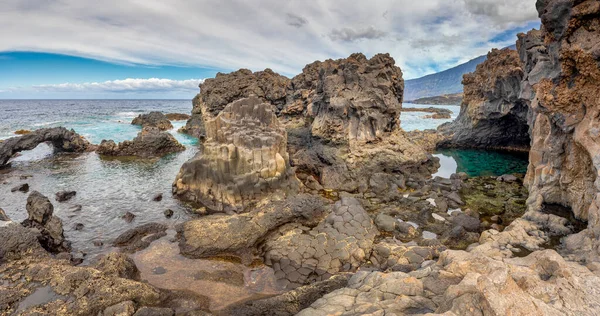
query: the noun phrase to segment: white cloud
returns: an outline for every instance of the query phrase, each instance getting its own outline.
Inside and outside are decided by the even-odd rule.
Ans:
[[[249,68],[253,70],[272,69],[286,75],[298,74],[305,65],[315,60],[344,57],[359,51],[369,55],[388,51],[402,68],[406,77],[420,76],[433,64],[449,66],[485,53],[497,44],[488,43],[497,34],[536,19],[535,0],[378,0],[364,1],[334,0],[255,0],[194,0],[106,0],[101,2],[89,0],[2,0],[0,6],[0,51],[18,50],[52,52],[129,63],[205,66],[228,69]],[[459,36],[463,41],[451,40]]]
[[[152,78],[146,79],[135,79],[130,78],[122,80],[116,80],[101,82],[79,83],[67,83],[57,84],[37,85],[32,87],[34,90],[42,92],[67,92],[112,93],[145,92],[153,92],[194,91],[199,91],[198,85],[204,80],[202,79],[176,80]]]

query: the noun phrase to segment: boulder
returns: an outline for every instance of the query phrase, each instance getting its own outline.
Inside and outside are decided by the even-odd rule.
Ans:
[[[29,184],[25,183],[23,184],[21,184],[12,188],[11,187],[11,192],[15,192],[19,191],[20,192],[27,193],[29,190]]]
[[[524,74],[517,51],[506,48],[501,50],[495,49],[488,53],[486,61],[477,66],[475,72],[463,76],[464,96],[459,115],[455,121],[440,126],[437,130],[445,134],[449,135],[449,139],[441,142],[438,146],[453,147],[466,147],[528,150],[530,141],[527,121],[528,105],[520,98],[521,84]]]
[[[163,224],[155,223],[148,223],[126,231],[117,237],[113,242],[113,246],[121,248],[123,252],[132,253],[142,250],[148,247],[152,241],[156,240],[167,235],[166,234],[167,226]]]
[[[25,135],[18,137],[9,138],[0,143],[0,166],[6,165],[12,156],[17,153],[26,150],[31,150],[38,146],[40,143],[51,142],[55,151],[64,152],[79,153],[94,149],[92,145],[80,135],[71,130],[70,131],[63,127],[57,127],[55,128],[49,128],[39,129]]]
[[[56,201],[60,202],[64,202],[67,201],[76,196],[76,191],[59,191],[61,192],[57,192],[55,196]]]
[[[167,116],[160,112],[151,112],[147,114],[142,114],[132,120],[131,125],[139,125],[143,127],[155,127],[162,131],[165,131],[173,128],[173,126],[169,120]]]
[[[207,138],[200,153],[183,165],[173,185],[173,192],[181,199],[199,203],[214,211],[229,211],[242,212],[251,204],[277,190],[284,192],[294,189],[295,184],[287,150],[287,133],[278,120],[273,106],[263,102],[256,96],[229,103],[215,118],[205,122]]]
[[[4,210],[0,208],[0,221],[11,221],[9,217],[6,214]]]
[[[144,127],[142,131],[131,141],[127,140],[117,144],[111,140],[103,140],[97,150],[97,154],[105,156],[135,156],[145,158],[161,157],[171,153],[180,152],[185,150],[185,146],[181,145],[170,133],[161,131],[156,127]]]
[[[28,213],[28,219],[23,221],[22,225],[29,228],[34,228],[40,231],[39,241],[42,246],[51,253],[58,253],[67,251],[70,251],[70,243],[65,239],[63,229],[62,221],[57,217],[52,214],[54,209],[49,199],[37,191],[34,191],[28,196],[26,208]]]
[[[16,260],[20,259],[26,256],[33,256],[37,257],[42,256],[48,256],[48,253],[43,249],[38,240],[39,234],[34,231],[16,223],[10,222],[6,225],[0,226],[0,265],[5,261]]]

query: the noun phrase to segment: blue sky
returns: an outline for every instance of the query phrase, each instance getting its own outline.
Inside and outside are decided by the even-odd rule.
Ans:
[[[216,73],[248,68],[255,71],[269,68],[289,77],[299,73],[306,64],[316,60],[345,57],[355,52],[362,52],[369,56],[382,52],[389,52],[403,71],[405,79],[415,78],[452,67],[486,53],[491,49],[509,46],[516,42],[516,34],[539,26],[534,0],[426,0],[416,3],[412,0],[373,0],[368,2],[340,0],[310,0],[300,1],[260,0],[250,2],[239,0],[222,1],[216,0],[173,0],[167,3],[159,0],[105,0],[101,8],[92,0],[3,0],[0,7],[0,99],[21,98],[192,98],[198,91],[197,86],[203,79],[213,77]]]

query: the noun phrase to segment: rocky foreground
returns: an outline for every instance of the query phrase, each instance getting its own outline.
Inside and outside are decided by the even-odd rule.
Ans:
[[[465,94],[459,119],[434,133],[406,133],[398,126],[403,96],[403,74],[389,55],[380,54],[368,59],[361,54],[307,65],[301,74],[289,80],[269,70],[254,73],[245,69],[204,81],[185,131],[203,139],[200,153],[183,165],[173,184],[173,194],[192,204],[201,216],[179,225],[176,236],[168,236],[166,225],[152,222],[125,232],[112,243],[120,252],[110,253],[86,266],[78,266],[49,200],[37,192],[31,192],[26,207],[29,217],[22,223],[13,223],[0,211],[0,313],[30,315],[391,315],[595,315],[600,312],[599,187],[596,182],[600,149],[597,138],[599,102],[597,96],[600,74],[600,4],[596,1],[538,0],[537,5],[543,28],[518,36],[517,51],[493,51],[475,73],[465,77]],[[246,297],[215,309],[211,303],[212,288],[193,291],[167,290],[164,284],[141,282],[139,270],[129,255],[151,251],[157,242],[176,245],[189,266],[201,259],[228,260],[265,271],[274,281],[275,292],[267,296]],[[437,146],[531,148],[528,175],[470,178],[465,174],[454,174],[448,179],[430,176],[439,164],[428,152]],[[0,153],[8,157],[35,142],[54,141],[56,147],[77,151],[89,146],[61,129],[61,137],[52,139],[48,131],[29,134],[0,144]],[[246,288],[249,282],[257,282],[255,270],[247,280],[203,274],[197,276]],[[25,303],[37,294],[49,299],[33,304]],[[118,153],[131,146],[104,144]],[[160,127],[145,126],[160,135]]]

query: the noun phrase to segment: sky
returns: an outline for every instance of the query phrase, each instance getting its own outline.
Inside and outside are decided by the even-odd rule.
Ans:
[[[390,53],[403,72],[405,79],[415,78],[447,69],[484,54],[493,48],[501,48],[515,44],[517,33],[540,27],[534,0],[373,0],[365,1],[337,0],[158,0],[1,0],[0,5],[0,99],[69,98],[172,98],[191,99],[198,91],[198,84],[220,72],[230,72],[243,67],[256,71],[270,68],[290,78],[299,73],[305,65],[316,60],[343,58],[360,51],[369,57],[377,53]]]

